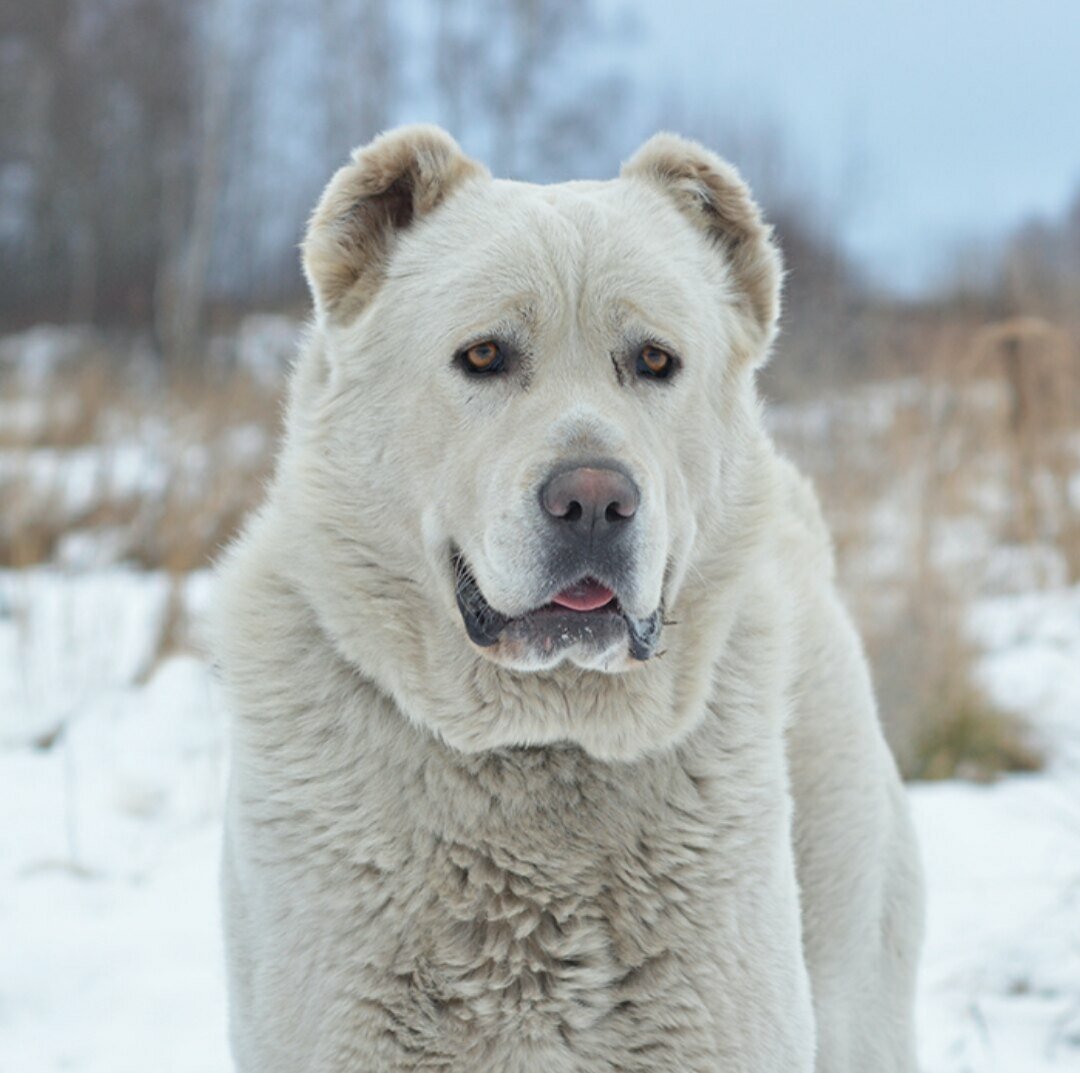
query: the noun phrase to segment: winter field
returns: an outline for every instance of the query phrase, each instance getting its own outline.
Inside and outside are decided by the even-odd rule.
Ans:
[[[224,1073],[229,1067],[216,885],[226,754],[223,707],[198,639],[198,620],[213,592],[208,561],[258,495],[272,458],[281,371],[297,328],[283,318],[250,318],[214,345],[224,374],[186,383],[164,380],[137,351],[105,372],[94,360],[112,346],[94,333],[41,328],[0,341],[0,1005],[0,1073]],[[989,357],[959,381],[946,376],[884,381],[772,408],[777,439],[817,478],[837,540],[843,586],[868,641],[890,738],[908,774],[929,888],[928,927],[919,998],[922,1073],[1055,1073],[1080,1069],[1080,436],[1068,364],[1030,382]]]

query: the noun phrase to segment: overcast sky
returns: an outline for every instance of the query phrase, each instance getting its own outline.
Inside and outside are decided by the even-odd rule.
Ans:
[[[762,116],[778,124],[791,139],[794,158],[806,164],[810,184],[828,193],[839,191],[847,207],[838,220],[848,247],[883,281],[909,289],[929,280],[947,252],[967,240],[993,237],[1033,213],[1059,213],[1080,185],[1080,0],[722,0],[632,0],[641,21],[633,68],[640,91],[654,77],[658,97],[673,86],[685,100],[709,102],[716,110]]]

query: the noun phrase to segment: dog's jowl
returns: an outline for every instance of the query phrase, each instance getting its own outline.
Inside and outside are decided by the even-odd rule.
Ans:
[[[782,265],[768,228],[735,170],[696,144],[662,134],[645,143],[613,181],[539,186],[495,179],[439,129],[413,126],[377,138],[332,178],[311,220],[302,252],[315,312],[291,382],[286,435],[267,500],[223,563],[214,640],[232,716],[232,765],[223,871],[233,1047],[240,1073],[913,1073],[912,996],[921,926],[920,874],[902,790],[880,730],[862,649],[833,586],[832,550],[811,488],[776,451],[763,427],[754,379],[776,331]]]

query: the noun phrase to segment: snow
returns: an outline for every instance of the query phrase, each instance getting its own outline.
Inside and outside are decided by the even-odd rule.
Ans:
[[[30,744],[68,724],[88,716],[95,702],[122,698],[124,691],[149,671],[161,637],[171,586],[166,575],[118,568],[75,575],[45,568],[0,572],[0,744]]]
[[[139,429],[138,439],[116,439],[105,445],[95,444],[69,449],[48,447],[0,450],[0,485],[20,485],[40,508],[45,506],[64,518],[76,518],[103,504],[115,504],[138,499],[151,500],[164,496],[169,490],[171,482],[186,481],[193,495],[202,490],[203,478],[211,460],[210,447],[203,444],[185,444],[182,448],[164,441],[160,435],[150,436],[150,429]],[[259,452],[252,427],[239,426],[222,439],[221,449],[241,454],[243,460],[250,460]]]
[[[1041,776],[1011,777],[990,788],[951,783],[919,786],[911,794],[926,869],[930,879],[926,952],[921,981],[921,1054],[924,1073],[957,1073],[968,1069],[988,1073],[1037,1073],[1080,1068],[1080,883],[1080,809],[1075,788]]]
[[[217,863],[225,762],[222,706],[206,664],[193,656],[174,657],[151,667],[153,640],[159,633],[170,583],[162,576],[115,569],[85,576],[45,570],[0,574],[0,593],[10,609],[0,633],[0,681],[6,748],[0,749],[0,914],[4,971],[0,975],[0,1069],[5,1073],[144,1073],[150,1053],[156,1069],[203,1073],[228,1070],[224,982],[217,902]],[[979,677],[999,702],[1035,717],[1039,732],[1059,746],[1044,774],[1006,778],[991,786],[950,783],[915,785],[910,793],[929,882],[928,929],[919,1004],[922,1073],[1059,1073],[1080,1068],[1080,681],[1080,592],[1078,588],[981,600],[970,616],[971,633],[982,649]],[[198,573],[183,594],[193,607],[205,606],[211,582]],[[47,748],[34,735],[59,719],[62,730]],[[12,635],[16,619],[24,633],[21,647]]]
[[[1027,717],[1046,752],[1047,769],[1037,775],[1011,776],[987,787],[954,782],[916,785],[909,788],[928,881],[927,939],[920,993],[921,1060],[924,1073],[1054,1073],[1080,1067],[1080,588],[1076,587],[979,599],[968,616],[968,632],[981,654],[976,665],[976,679],[997,705]]]
[[[224,766],[221,710],[205,665],[192,657],[166,660],[146,684],[98,694],[50,750],[25,747],[0,752],[0,859],[3,869],[0,902],[4,972],[0,974],[0,1071],[9,1072],[144,1073],[151,1054],[153,1068],[188,1073],[228,1069],[224,1022],[224,982],[218,923],[216,866]]]
[[[0,375],[13,372],[28,385],[42,385],[63,366],[69,365],[90,351],[102,346],[101,336],[91,326],[66,326],[39,324],[20,333],[0,337]]]
[[[222,958],[217,930],[217,891],[213,865],[218,853],[215,830],[208,826],[173,844],[156,869],[141,880],[79,875],[59,865],[45,865],[18,875],[18,883],[8,884],[3,900],[7,968],[0,994],[4,1012],[0,1028],[0,1069],[32,1073],[75,1069],[83,1073],[144,1073],[147,1068],[178,1073],[207,1073],[228,1070]]]
[[[1050,773],[1070,787],[1077,806],[1076,837],[1077,877],[1080,881],[1080,585],[1072,588],[989,597],[976,602],[968,621],[969,635],[983,654],[975,670],[980,683],[1000,707],[1027,716],[1046,751]]]
[[[297,350],[300,326],[296,320],[286,315],[269,313],[249,314],[242,320],[237,335],[237,360],[239,365],[260,380],[271,383],[279,381],[291,364]]]

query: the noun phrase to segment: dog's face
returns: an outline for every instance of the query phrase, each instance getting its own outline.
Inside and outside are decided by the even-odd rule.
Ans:
[[[646,145],[617,181],[542,187],[492,180],[439,131],[413,128],[376,141],[335,177],[314,216],[305,247],[305,265],[318,307],[312,354],[299,372],[281,484],[296,491],[292,509],[313,515],[310,535],[333,579],[324,610],[342,648],[377,647],[383,659],[419,662],[390,675],[402,701],[414,674],[460,679],[463,697],[480,682],[539,697],[521,675],[552,683],[564,667],[599,673],[587,688],[627,700],[634,692],[610,684],[613,673],[646,668],[671,646],[664,627],[685,588],[707,578],[718,540],[737,540],[739,509],[748,499],[746,466],[757,427],[749,370],[769,345],[776,314],[779,265],[766,231],[735,173],[695,145],[661,137]],[[541,734],[512,719],[465,744],[521,744],[564,737],[584,741],[571,718],[550,720]],[[429,711],[426,717],[457,744],[464,743]],[[371,643],[381,629],[390,643]]]
[[[690,228],[658,193],[617,184],[546,188],[477,181],[455,194],[402,242],[368,318],[334,339],[342,384],[356,385],[352,418],[366,458],[375,447],[396,452],[391,464],[369,461],[369,494],[393,526],[387,537],[415,553],[407,573],[429,578],[430,595],[455,617],[481,657],[521,670],[546,669],[567,661],[588,669],[622,670],[654,656],[661,637],[664,600],[686,566],[701,497],[711,495],[715,463],[709,383],[716,375],[708,342],[723,318],[708,315],[722,282],[703,243],[684,233],[683,261],[664,235]]]

